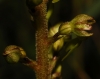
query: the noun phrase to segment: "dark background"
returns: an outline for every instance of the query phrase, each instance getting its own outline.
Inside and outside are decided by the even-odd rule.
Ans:
[[[54,11],[50,19],[49,24],[52,26],[57,23],[63,21],[69,21],[76,16],[76,15],[85,13],[91,16],[96,20],[96,24],[93,27],[92,31],[94,34],[94,35],[90,37],[81,44],[81,46],[76,49],[62,64],[63,67],[62,72],[63,79],[100,79],[100,0],[60,0],[60,1],[54,4],[53,5]],[[28,57],[35,59],[35,30],[34,26],[32,26],[30,19],[30,15],[27,8],[25,0],[0,0],[0,79],[35,79],[34,71],[33,71],[29,68],[19,63],[17,64],[11,64],[7,63],[5,59],[2,55],[6,46],[11,45],[17,45],[22,47],[27,53]]]

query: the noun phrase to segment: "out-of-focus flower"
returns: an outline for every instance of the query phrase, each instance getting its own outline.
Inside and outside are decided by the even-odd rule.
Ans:
[[[60,78],[61,74],[62,67],[63,66],[59,65],[56,70],[55,73],[52,74],[52,79]]]
[[[59,39],[55,42],[54,41],[53,48],[55,51],[59,51],[63,46],[64,42],[64,38],[63,37]]]
[[[55,3],[59,1],[60,0],[52,0],[52,3]]]

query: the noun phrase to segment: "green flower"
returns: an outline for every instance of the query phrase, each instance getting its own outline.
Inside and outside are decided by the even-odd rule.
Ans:
[[[95,22],[95,20],[91,17],[87,15],[83,14],[79,14],[81,15],[76,16],[72,21],[63,23],[59,28],[59,34],[63,35],[67,35],[71,33],[72,32],[78,36],[90,36],[94,34],[92,33],[87,32],[90,30],[91,30],[93,22],[94,24]]]
[[[55,3],[59,1],[60,0],[52,0],[52,3]]]
[[[72,32],[79,36],[90,36],[94,34],[92,33],[87,32],[90,30],[91,30],[93,22],[94,24],[95,22],[95,20],[91,17],[87,15],[83,14],[81,14],[77,16],[71,21],[72,27]]]
[[[11,46],[7,46],[4,53],[3,54],[6,58],[9,63],[16,63],[20,61],[20,59],[22,59],[26,57],[26,54],[24,50],[20,47],[13,45],[9,45]]]

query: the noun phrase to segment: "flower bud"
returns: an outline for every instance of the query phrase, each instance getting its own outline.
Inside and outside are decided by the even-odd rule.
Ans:
[[[62,67],[63,66],[59,65],[56,70],[55,73],[52,74],[52,79],[60,78],[61,74]]]
[[[6,58],[9,63],[15,63],[19,62],[20,58],[20,54],[18,53],[10,53],[9,56],[8,54]]]
[[[56,51],[58,51],[63,47],[64,41],[63,37],[59,39],[53,44],[53,49]]]
[[[59,1],[60,0],[52,0],[52,3],[55,3]]]
[[[48,35],[48,37],[52,37],[58,32],[59,26],[62,24],[60,23],[59,23],[54,26],[50,28]]]
[[[19,60],[26,57],[26,54],[24,50],[20,47],[13,45],[9,45],[11,46],[6,47],[5,52],[3,54],[6,58],[9,63],[15,63],[19,62]]]
[[[66,22],[62,24],[61,25],[59,28],[59,34],[64,35],[68,35],[71,31],[71,26],[70,22]]]

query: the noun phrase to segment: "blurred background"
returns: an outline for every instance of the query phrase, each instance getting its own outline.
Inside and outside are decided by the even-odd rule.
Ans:
[[[49,21],[50,26],[52,26],[60,22],[70,21],[72,19],[77,15],[80,14],[86,14],[91,16],[96,20],[96,24],[94,26],[93,24],[92,32],[95,34],[86,40],[70,55],[66,59],[62,64],[63,67],[62,72],[62,79],[100,79],[100,10],[100,0],[60,0],[60,1],[52,5],[54,10],[52,15]],[[11,64],[7,63],[5,59],[2,55],[6,46],[11,45],[17,45],[23,48],[27,53],[28,57],[35,59],[35,29],[31,22],[30,17],[30,15],[27,8],[25,0],[0,0],[0,79],[35,79],[34,71],[31,70],[31,68],[29,68],[19,63],[17,64]]]

